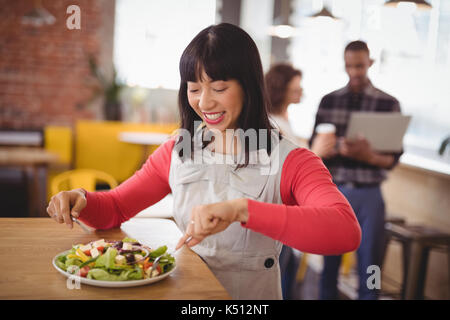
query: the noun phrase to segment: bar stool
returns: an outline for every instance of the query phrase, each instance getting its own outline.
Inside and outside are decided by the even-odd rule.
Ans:
[[[424,299],[424,292],[428,259],[430,250],[442,249],[446,250],[448,259],[449,287],[450,289],[450,234],[442,232],[434,228],[424,226],[416,225],[397,224],[389,222],[385,224],[386,247],[390,240],[394,240],[398,241],[402,244],[403,258],[403,278],[401,295],[402,299]]]
[[[386,228],[385,228],[385,232],[384,243],[383,247],[381,264],[380,269],[383,269],[383,265],[385,260],[385,258],[387,251],[388,246],[391,239],[391,238],[387,233]],[[406,222],[405,219],[397,216],[387,216],[385,219],[385,227],[388,223],[392,224],[396,224],[405,225]]]
[[[340,273],[344,275],[349,275],[351,269],[355,266],[356,262],[356,251],[348,252],[342,255],[342,261],[341,266]],[[303,252],[300,260],[299,267],[297,272],[296,279],[299,282],[303,282],[308,266],[308,254]],[[385,223],[404,224],[406,220],[400,217],[388,214],[385,219]],[[386,252],[388,243],[390,241],[385,241],[384,245],[383,254],[383,262],[384,258]]]

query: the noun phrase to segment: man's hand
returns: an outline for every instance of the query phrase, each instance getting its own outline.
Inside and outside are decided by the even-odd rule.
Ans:
[[[333,134],[317,134],[313,142],[311,147],[311,151],[321,158],[329,158],[334,156],[338,153],[337,152],[335,148],[337,140],[336,141],[336,136]]]
[[[340,138],[339,145],[339,154],[345,157],[351,158],[359,161],[367,163],[371,163],[373,156],[374,158],[374,153],[372,149],[368,140],[361,136],[359,136],[354,140],[348,140],[345,138]]]
[[[391,169],[395,162],[394,156],[386,154],[381,154],[374,151],[371,147],[369,143],[364,137],[360,136],[355,140],[350,141],[343,138],[339,139],[339,154],[343,156],[367,163],[371,165],[376,166],[382,168]]]

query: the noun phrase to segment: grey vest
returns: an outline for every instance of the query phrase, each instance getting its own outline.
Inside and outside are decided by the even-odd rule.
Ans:
[[[196,205],[215,203],[238,198],[246,198],[268,203],[281,204],[280,185],[282,166],[289,152],[299,147],[284,137],[268,157],[266,150],[250,151],[250,163],[247,167],[234,170],[236,166],[231,155],[216,154],[207,149],[201,149],[201,140],[202,130],[197,130],[194,139],[194,161],[190,159],[181,160],[175,148],[172,153],[169,177],[169,182],[174,198],[174,218],[180,230],[184,233],[190,220],[191,210]],[[192,248],[206,263],[233,299],[282,299],[280,273],[278,260],[282,247],[282,243],[266,236],[243,227],[238,221],[230,225],[226,230],[205,238],[202,242]],[[218,164],[215,157],[227,160]],[[199,155],[204,163],[198,163]]]

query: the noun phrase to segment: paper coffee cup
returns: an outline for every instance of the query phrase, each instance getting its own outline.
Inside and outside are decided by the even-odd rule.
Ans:
[[[318,125],[317,124],[316,130],[315,130],[317,134],[335,134],[336,132],[336,127],[334,124],[328,123],[322,123]]]

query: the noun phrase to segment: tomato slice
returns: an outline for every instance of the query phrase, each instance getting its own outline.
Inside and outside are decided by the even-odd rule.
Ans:
[[[90,250],[87,250],[83,251],[84,254],[88,256],[91,256]]]
[[[86,277],[90,269],[90,267],[88,266],[84,266],[84,267],[80,269],[80,276],[82,277]]]
[[[99,246],[98,248],[97,246],[97,250],[102,253],[103,253],[104,249],[104,247],[103,246]]]
[[[144,265],[144,270],[146,270],[152,266],[153,264],[153,262],[145,262]]]
[[[151,267],[153,266],[153,262],[146,262],[144,265],[144,270],[146,270]],[[160,275],[162,272],[162,270],[159,264],[158,264],[156,268],[156,269]]]

